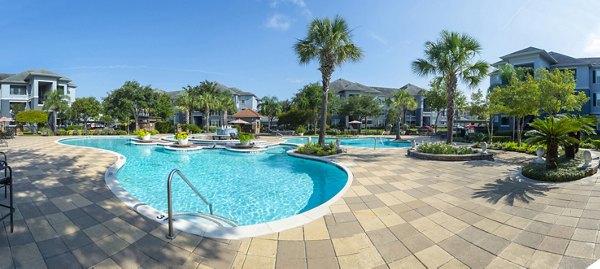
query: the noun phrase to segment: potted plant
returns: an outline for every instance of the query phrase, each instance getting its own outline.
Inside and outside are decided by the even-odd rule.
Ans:
[[[145,129],[141,129],[137,131],[136,134],[142,141],[150,141],[151,137],[151,133],[145,130]]]
[[[254,139],[254,134],[242,133],[239,136],[240,144],[244,145],[245,146],[249,145],[251,140]]]
[[[303,136],[306,131],[306,128],[303,126],[301,125],[296,128],[296,132],[299,136]]]
[[[178,142],[179,145],[187,145],[189,141],[188,140],[188,133],[186,132],[179,132],[175,134],[175,138]]]

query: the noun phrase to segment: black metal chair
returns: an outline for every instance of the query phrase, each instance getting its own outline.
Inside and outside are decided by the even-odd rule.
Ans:
[[[8,165],[6,161],[0,161],[0,170],[4,170],[4,176],[0,178],[0,187],[5,187],[5,198],[7,198],[7,190],[9,194],[9,201],[8,205],[4,204],[0,204],[0,207],[8,208],[10,212],[0,217],[0,221],[10,217],[11,233],[14,232],[14,214],[15,210],[13,200],[13,187],[12,189],[13,181],[13,175],[12,168]],[[6,160],[6,156],[3,152],[1,153]]]

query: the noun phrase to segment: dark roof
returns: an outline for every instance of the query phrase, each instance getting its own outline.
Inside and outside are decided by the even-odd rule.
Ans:
[[[556,64],[557,62],[549,53],[544,50],[537,48],[533,47],[530,47],[520,50],[514,52],[500,57],[501,59],[505,60],[508,58],[510,58],[523,55],[538,54],[543,55],[541,56],[545,58],[552,64]]]
[[[247,96],[257,96],[254,94],[249,92],[243,91],[237,88],[233,87],[228,87],[222,84],[218,83],[217,84],[217,89],[220,91],[225,91],[231,93],[232,95]],[[180,94],[183,90],[179,90],[175,91],[165,92],[168,94],[173,98]]]
[[[0,82],[21,83],[26,83],[31,76],[40,76],[53,77],[57,78],[62,81],[70,82],[71,80],[68,78],[59,74],[43,69],[33,69],[29,70],[16,74],[0,74]],[[75,87],[73,84],[68,85]]]
[[[358,91],[364,93],[369,94],[386,97],[391,95],[393,92],[398,90],[398,88],[378,87],[370,86],[366,86],[362,84],[345,80],[343,79],[339,79],[334,81],[330,85],[330,89],[337,93],[344,91]],[[412,95],[419,95],[424,89],[409,83],[399,89],[405,89]]]
[[[557,66],[576,65],[581,65],[586,64],[585,62],[573,57],[562,54],[555,52],[549,52],[548,54],[552,56],[557,62],[556,64],[552,65],[553,66]]]

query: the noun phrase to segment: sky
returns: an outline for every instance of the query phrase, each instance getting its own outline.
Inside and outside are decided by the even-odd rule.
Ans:
[[[204,80],[215,81],[263,96],[275,96],[281,99],[291,98],[304,84],[320,81],[321,76],[316,62],[301,66],[293,49],[294,43],[306,36],[307,26],[312,19],[339,15],[346,19],[352,31],[353,42],[365,52],[361,61],[345,63],[334,71],[332,80],[342,78],[370,86],[400,88],[408,82],[426,89],[432,77],[420,77],[411,71],[411,62],[423,56],[424,42],[437,40],[442,29],[465,33],[479,41],[483,50],[477,58],[494,64],[500,56],[531,46],[576,57],[600,57],[600,21],[598,17],[600,1],[516,0],[491,1],[477,0],[432,1],[342,0],[313,1],[307,0],[159,1],[143,0],[122,1],[30,0],[0,0],[0,73],[17,73],[29,69],[47,69],[69,77],[77,86],[78,97],[92,96],[102,98],[129,79],[166,91],[178,90],[187,85],[195,85]],[[477,88],[487,89],[490,81],[487,77]],[[460,86],[468,94],[474,90]]]

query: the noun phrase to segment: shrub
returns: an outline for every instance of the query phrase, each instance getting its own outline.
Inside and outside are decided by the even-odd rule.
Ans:
[[[64,136],[68,134],[68,131],[64,129],[60,129],[59,128],[58,133],[60,136]]]
[[[161,121],[157,121],[155,125],[155,129],[161,133],[173,133],[175,132],[175,128],[171,122],[167,121],[159,120]]]
[[[493,138],[493,142],[511,142],[513,141],[512,136],[500,136],[494,135]],[[488,137],[486,134],[485,139],[485,141],[488,141]]]
[[[183,131],[187,131],[189,133],[201,133],[202,131],[202,129],[196,125],[194,124],[181,124],[180,126]]]
[[[301,125],[302,126],[298,126],[295,131],[297,132],[295,133],[301,134],[299,133],[304,133],[306,132],[306,128],[305,127]]]
[[[244,143],[249,141],[255,138],[254,134],[245,133],[241,133],[240,135],[239,133],[239,138],[240,142]]]
[[[152,135],[156,135],[160,133],[158,130],[154,129],[155,130],[151,130],[150,133]]]
[[[522,169],[522,174],[526,177],[542,181],[560,182],[571,181],[579,179],[593,175],[597,170],[591,167],[584,169],[579,168],[583,162],[579,153],[575,159],[568,159],[564,156],[559,158],[557,168],[553,169],[547,169],[545,163],[530,163],[525,165]]]
[[[123,130],[117,130],[116,133],[118,135],[127,135],[127,132]]]
[[[134,132],[134,134],[141,138],[149,134],[150,134],[147,130],[143,129],[141,129],[139,130]]]
[[[466,137],[467,141],[472,142],[478,142],[487,141],[486,136],[485,134],[481,133],[469,133]]]
[[[22,123],[39,124],[43,124],[48,122],[48,113],[44,111],[40,110],[27,110],[19,112],[16,116],[16,122]]]
[[[175,139],[180,140],[188,138],[188,133],[186,132],[179,132],[175,134]]]
[[[296,151],[298,153],[309,155],[325,156],[335,154],[339,152],[339,148],[338,150],[335,142],[331,142],[326,144],[322,147],[316,142],[311,142],[297,148]]]
[[[215,133],[217,130],[217,126],[209,126],[209,132],[211,133]]]
[[[66,125],[65,130],[69,131],[76,130],[83,130],[83,126],[81,125],[69,125],[71,126],[67,126]]]
[[[463,146],[455,146],[443,143],[422,143],[417,149],[417,151],[422,153],[437,154],[450,154],[459,155],[468,154],[472,154],[476,152],[471,147]]]

